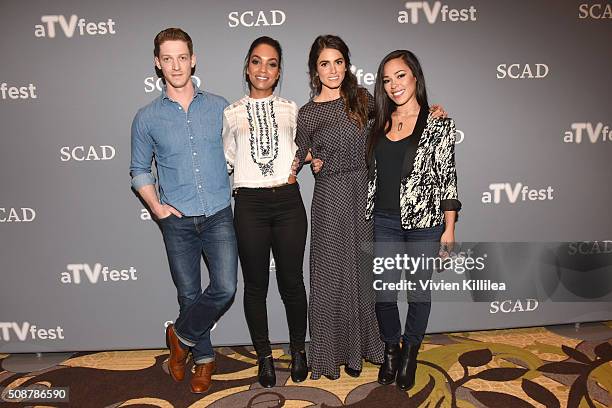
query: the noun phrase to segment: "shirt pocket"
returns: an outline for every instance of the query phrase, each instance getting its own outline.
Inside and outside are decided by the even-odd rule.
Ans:
[[[217,114],[211,111],[208,111],[200,115],[199,120],[199,129],[197,129],[198,132],[205,141],[213,143],[213,144],[222,146],[222,127],[223,125],[222,114]]]

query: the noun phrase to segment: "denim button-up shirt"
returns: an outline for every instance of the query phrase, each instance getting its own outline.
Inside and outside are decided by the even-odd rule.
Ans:
[[[228,104],[225,98],[199,90],[194,83],[195,95],[186,113],[180,104],[168,98],[165,87],[160,97],[138,111],[133,121],[131,131],[131,167],[132,185],[135,191],[145,185],[157,183],[155,177],[151,172],[152,159],[155,158],[158,180],[160,203],[171,205],[185,215],[189,216],[212,215],[230,205],[230,184],[223,150],[222,133],[223,111]]]

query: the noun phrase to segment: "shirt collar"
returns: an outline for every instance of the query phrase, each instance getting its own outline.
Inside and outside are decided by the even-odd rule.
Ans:
[[[198,94],[204,96],[204,91],[200,89],[197,85],[195,80],[193,78],[191,79],[194,89],[194,99],[196,98]],[[169,96],[167,94],[167,85],[163,83],[162,90],[160,97],[163,100],[170,100]]]

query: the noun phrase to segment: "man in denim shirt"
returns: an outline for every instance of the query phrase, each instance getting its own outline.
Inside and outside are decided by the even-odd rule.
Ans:
[[[203,393],[209,390],[215,365],[209,330],[231,304],[236,290],[237,268],[237,249],[230,200],[230,186],[222,144],[222,126],[223,110],[228,104],[224,98],[200,90],[190,78],[196,63],[191,37],[179,28],[168,28],[157,35],[154,42],[155,64],[162,73],[166,84],[160,97],[138,111],[133,122],[131,132],[131,166],[132,186],[144,200],[160,224],[166,248],[172,278],[177,289],[180,311],[174,325],[169,325],[166,334],[170,355],[168,362],[169,371],[174,381],[182,381],[190,348],[196,367],[190,385],[192,393]],[[200,264],[202,253],[206,256],[211,284],[202,292],[200,276]],[[158,177],[159,199],[155,187],[155,178],[151,172],[152,158],[155,158]]]

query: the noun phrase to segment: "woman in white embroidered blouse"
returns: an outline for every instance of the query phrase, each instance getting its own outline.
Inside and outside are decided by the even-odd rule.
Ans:
[[[258,357],[258,380],[263,387],[275,386],[276,379],[268,332],[266,301],[270,266],[270,249],[274,256],[278,286],[286,311],[289,329],[291,353],[291,377],[294,382],[302,382],[308,373],[304,346],[307,323],[307,302],[302,269],[307,230],[306,214],[295,176],[291,175],[291,168],[297,149],[295,142],[297,107],[295,103],[273,94],[281,75],[282,49],[276,40],[263,36],[253,41],[245,59],[244,78],[249,87],[249,94],[227,107],[224,112],[223,143],[229,172],[234,172],[234,220],[244,281],[244,310],[252,341]]]

